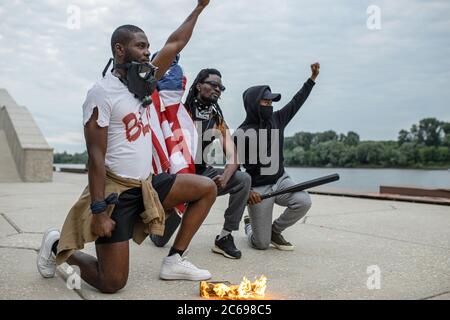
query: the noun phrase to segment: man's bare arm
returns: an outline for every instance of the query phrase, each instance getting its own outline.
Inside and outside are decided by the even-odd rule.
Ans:
[[[196,7],[193,11],[181,25],[177,30],[172,33],[166,42],[164,46],[151,63],[159,68],[156,74],[156,78],[159,80],[166,72],[170,67],[176,56],[186,45],[189,41],[192,35],[195,25],[200,14],[207,5],[209,4],[210,0],[198,0],[198,3]]]
[[[107,145],[107,137],[108,127],[101,127],[97,126],[98,112],[97,108],[95,108],[90,119],[86,124],[84,128],[85,139],[89,158],[88,163],[88,169],[89,189],[92,201],[101,201],[105,199],[105,180],[106,176],[105,163],[105,157]]]
[[[239,167],[237,156],[237,151],[228,127],[227,126],[223,136],[223,148],[224,152],[227,157],[227,164],[225,168],[224,175],[227,182],[236,171]]]
[[[97,125],[98,113],[98,109],[95,108],[91,117],[84,127],[84,132],[89,159],[88,164],[88,169],[89,189],[91,197],[91,201],[103,201],[105,198],[105,181],[106,177],[105,158],[107,147],[107,139],[108,127],[100,127]],[[111,237],[111,234],[115,227],[115,222],[104,212],[102,213],[93,215],[93,219],[91,225],[91,232],[97,236],[102,237]]]
[[[221,142],[223,151],[226,156],[227,162],[223,174],[218,176],[213,179],[218,187],[225,188],[228,182],[233,175],[238,169],[239,167],[236,148],[229,131],[229,129],[225,124],[225,130],[221,132]]]

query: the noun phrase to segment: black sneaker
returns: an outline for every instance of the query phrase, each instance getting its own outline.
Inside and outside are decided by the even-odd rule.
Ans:
[[[230,234],[218,240],[219,235],[218,237],[217,235],[215,241],[215,245],[212,249],[213,252],[221,254],[228,258],[233,259],[240,259],[241,257],[241,251],[237,249],[234,243],[233,236]]]
[[[272,231],[271,238],[271,244],[274,245],[277,249],[285,251],[290,251],[294,250],[294,246],[290,243],[284,239],[284,237],[280,234]]]

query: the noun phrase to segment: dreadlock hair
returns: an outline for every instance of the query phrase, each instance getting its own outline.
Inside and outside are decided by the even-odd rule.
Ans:
[[[200,91],[197,88],[197,84],[202,83],[210,75],[216,75],[222,77],[221,73],[216,69],[211,68],[201,69],[190,88],[184,105],[192,118],[195,114],[195,102]],[[212,114],[220,130],[224,127],[224,119],[223,114],[221,109],[217,102],[214,102],[212,105],[213,109]]]

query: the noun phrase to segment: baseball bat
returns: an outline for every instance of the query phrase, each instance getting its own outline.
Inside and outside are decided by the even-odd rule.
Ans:
[[[333,174],[321,177],[311,180],[306,181],[280,191],[279,191],[268,193],[261,195],[261,199],[263,200],[271,197],[276,196],[281,194],[298,192],[307,189],[339,180],[339,175],[337,174]]]

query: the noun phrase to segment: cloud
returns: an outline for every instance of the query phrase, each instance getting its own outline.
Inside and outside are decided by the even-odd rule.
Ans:
[[[76,145],[82,143],[84,143],[84,139],[83,135],[79,132],[66,132],[61,135],[55,136],[51,136],[47,137],[47,141],[52,144],[59,144]]]
[[[309,63],[321,61],[322,70],[311,96],[286,130],[288,135],[301,130],[314,132],[332,129],[339,132],[356,131],[365,139],[395,139],[399,130],[430,116],[449,121],[450,79],[450,2],[437,0],[423,1],[416,0],[376,1],[381,10],[381,31],[371,31],[366,28],[367,10],[372,1],[335,2],[331,0],[309,1],[281,0],[276,2],[265,0],[225,1],[212,0],[210,5],[201,16],[188,46],[183,50],[181,62],[187,74],[189,86],[201,68],[214,67],[220,70],[227,88],[220,102],[228,123],[233,129],[243,121],[242,92],[249,86],[268,83],[274,90],[282,93],[282,101],[276,104],[276,108],[286,104],[310,74]],[[81,152],[85,148],[82,136],[81,107],[87,91],[99,77],[110,55],[109,41],[112,31],[119,25],[129,23],[142,27],[149,36],[152,51],[160,49],[171,32],[177,28],[195,6],[196,1],[176,0],[168,1],[70,0],[48,0],[36,2],[16,0],[0,3],[0,87],[6,88],[21,105],[27,106],[45,135],[54,145],[76,148]],[[67,10],[71,4],[80,8],[80,29],[71,30],[66,24],[70,15]],[[72,134],[79,131],[78,139]]]
[[[77,131],[78,132],[66,132],[60,135],[54,136],[46,136],[47,142],[54,148],[56,152],[69,151],[75,151],[79,150],[79,146],[85,144],[84,137],[82,133]]]

